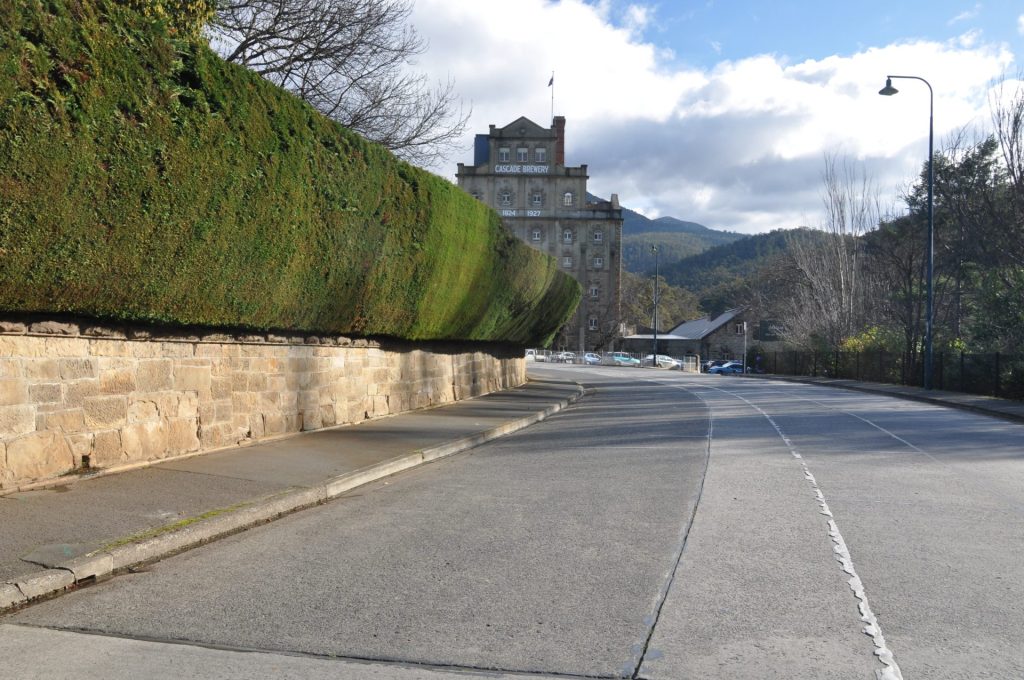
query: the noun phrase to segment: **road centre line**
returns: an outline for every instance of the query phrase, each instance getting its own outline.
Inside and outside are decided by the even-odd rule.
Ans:
[[[792,442],[770,415],[754,403],[740,395],[718,387],[701,386],[702,388],[714,390],[740,400],[759,413],[769,422],[788,448],[793,458],[799,461],[805,478],[808,482],[820,507],[820,513],[828,518],[829,536],[833,543],[834,556],[841,568],[849,577],[848,584],[857,601],[861,621],[865,623],[863,632],[872,638],[875,648],[874,652],[885,668],[876,672],[876,680],[903,680],[902,674],[891,650],[887,644],[876,616],[871,609],[863,583],[856,571],[847,545],[839,529],[817,482],[803,457]],[[650,380],[658,384],[695,393],[686,386],[664,382],[657,380]],[[713,443],[709,440],[709,448]]]

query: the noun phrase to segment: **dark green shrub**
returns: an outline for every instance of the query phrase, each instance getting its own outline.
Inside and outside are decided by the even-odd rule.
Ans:
[[[102,318],[194,325],[391,336],[415,340],[440,339],[543,343],[571,314],[580,296],[579,284],[556,269],[554,261],[515,239],[501,225],[497,215],[448,182],[417,169],[320,116],[307,105],[242,68],[228,64],[161,18],[136,11],[132,2],[109,0],[27,0],[0,4],[0,311],[82,314]]]

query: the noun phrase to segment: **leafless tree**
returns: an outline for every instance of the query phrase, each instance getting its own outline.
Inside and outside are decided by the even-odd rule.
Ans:
[[[1007,249],[1005,253],[1016,266],[1024,266],[1024,245],[1020,242],[1024,234],[1024,72],[1021,72],[1013,84],[1004,78],[997,87],[990,103],[995,134],[1001,149],[1005,168],[1009,181],[1009,206],[1011,211],[1010,224],[1006,224],[1004,243],[999,244]]]
[[[840,159],[834,154],[826,154],[823,174],[825,218],[820,230],[796,230],[790,235],[789,246],[793,266],[798,273],[800,283],[796,287],[783,321],[787,340],[806,346],[823,343],[830,348],[837,347],[841,341],[863,328],[866,314],[865,294],[869,282],[864,279],[861,236],[878,225],[880,211],[876,189],[868,176],[848,159]]]
[[[244,65],[274,83],[300,96],[328,117],[371,140],[380,143],[411,163],[427,164],[442,158],[454,148],[470,117],[457,98],[451,78],[432,87],[427,76],[413,71],[415,57],[425,51],[428,45],[407,22],[413,7],[410,0],[219,0],[216,18],[211,24],[212,44],[227,61]]]

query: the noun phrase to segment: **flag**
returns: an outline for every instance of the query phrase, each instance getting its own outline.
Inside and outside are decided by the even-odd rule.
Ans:
[[[548,86],[551,87],[553,86],[553,79],[554,81],[553,75],[552,75],[549,81]]]

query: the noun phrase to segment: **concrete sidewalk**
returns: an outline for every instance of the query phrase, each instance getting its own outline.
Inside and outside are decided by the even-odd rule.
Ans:
[[[997,417],[1017,422],[1024,422],[1024,402],[979,395],[940,390],[927,390],[918,387],[821,377],[809,377],[766,374],[750,374],[744,377],[780,380],[784,381],[827,386],[895,397],[951,407]]]
[[[95,581],[331,499],[358,486],[466,449],[537,422],[577,400],[584,391],[575,383],[533,379],[524,386],[470,400],[347,426],[300,434],[277,440],[157,464],[117,474],[68,478],[66,483],[0,496],[0,612]]]

